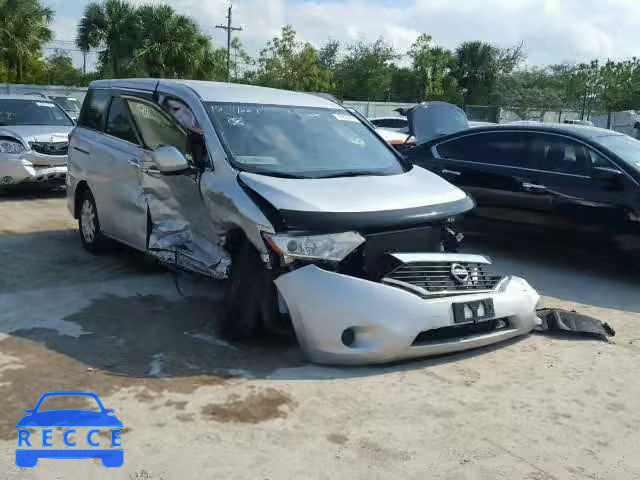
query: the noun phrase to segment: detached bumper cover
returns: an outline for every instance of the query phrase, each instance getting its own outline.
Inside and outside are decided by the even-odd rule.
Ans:
[[[53,181],[57,180],[64,181],[67,174],[67,157],[42,155],[35,153],[28,153],[17,155],[4,155],[0,157],[0,185],[6,185],[24,183],[31,183]]]
[[[529,333],[539,322],[535,310],[540,295],[524,280],[517,277],[505,277],[493,291],[434,298],[425,298],[396,287],[331,272],[309,265],[280,276],[275,282],[287,305],[301,347],[313,362],[332,364],[369,364],[455,352],[488,345]],[[415,342],[419,334],[431,330],[457,326],[454,321],[452,304],[492,298],[496,319],[505,320],[506,327],[490,332],[424,342]],[[344,346],[341,335],[348,327],[355,331],[355,342],[350,346]]]

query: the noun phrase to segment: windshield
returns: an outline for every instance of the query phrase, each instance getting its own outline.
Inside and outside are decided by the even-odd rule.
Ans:
[[[609,136],[604,136],[597,139],[600,144],[617,155],[628,164],[637,169],[640,170],[640,141],[626,135],[613,135]]]
[[[51,101],[45,100],[0,99],[0,126],[19,125],[42,125],[65,126],[72,126],[73,123],[60,107]]]
[[[351,114],[343,109],[332,109],[291,106],[270,106],[246,104],[224,104],[208,103],[212,119],[231,153],[236,167],[249,172],[305,178],[319,178],[333,176],[370,175],[388,175],[404,173],[404,167],[387,145]]]
[[[71,97],[51,97],[59,106],[68,111],[79,112],[81,107],[80,101],[75,98]]]

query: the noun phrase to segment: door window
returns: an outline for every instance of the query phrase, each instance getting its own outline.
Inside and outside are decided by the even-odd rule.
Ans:
[[[109,110],[105,132],[108,134],[137,145],[139,142],[132,123],[127,107],[124,102],[120,97],[113,97]]]
[[[527,168],[531,167],[527,151],[527,134],[523,132],[487,132],[489,133],[475,134],[466,136],[439,144],[436,148],[438,153],[442,158],[459,160],[503,166]]]
[[[588,175],[590,171],[590,167],[591,159],[588,147],[569,138],[556,135],[538,134],[533,134],[531,141],[531,151],[538,168],[545,171],[568,174],[579,175]]]
[[[89,89],[85,98],[78,121],[78,125],[84,127],[98,131],[102,131],[104,127],[104,121],[111,96],[111,94],[108,90],[96,89]]]
[[[129,99],[127,102],[129,106],[132,116],[144,143],[147,148],[154,150],[162,145],[167,145],[174,146],[186,156],[188,152],[188,136],[170,117],[159,109],[146,102],[138,101]]]

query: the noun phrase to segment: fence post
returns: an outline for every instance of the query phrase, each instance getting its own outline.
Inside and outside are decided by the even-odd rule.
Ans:
[[[560,110],[558,114],[558,123],[562,123],[562,110]]]
[[[608,110],[607,121],[607,129],[611,129],[612,119],[612,114],[611,110]]]

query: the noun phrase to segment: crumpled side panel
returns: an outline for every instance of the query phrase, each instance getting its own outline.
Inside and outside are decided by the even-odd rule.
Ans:
[[[216,229],[207,212],[203,201],[200,197],[200,190],[196,177],[188,175],[163,175],[156,171],[145,170],[142,176],[142,188],[149,207],[151,226],[148,247],[149,252],[164,262],[219,279],[226,278],[228,268],[231,262],[228,254],[224,249],[225,231]]]

